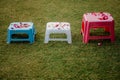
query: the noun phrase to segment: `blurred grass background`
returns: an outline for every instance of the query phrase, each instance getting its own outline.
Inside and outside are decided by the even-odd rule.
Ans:
[[[0,80],[120,80],[120,15],[119,17],[120,11],[120,1],[118,0],[64,0],[0,0]],[[114,18],[115,22],[115,31],[116,39],[115,43],[112,43],[108,40],[103,40],[102,42],[102,46],[98,46],[97,43],[100,41],[91,41],[87,44],[82,43],[82,37],[80,34],[81,22],[83,14],[89,12],[103,12],[101,11],[111,13]],[[10,23],[13,22],[18,22],[16,21],[21,22],[27,21],[26,22],[32,21],[34,24],[37,31],[35,44],[31,44],[24,42],[17,43],[17,42],[10,44],[6,44],[7,33],[7,29]],[[73,43],[70,45],[66,42],[49,42],[49,44],[44,44],[44,39],[46,23],[49,22],[55,22],[53,21],[68,22],[71,24],[72,38]]]

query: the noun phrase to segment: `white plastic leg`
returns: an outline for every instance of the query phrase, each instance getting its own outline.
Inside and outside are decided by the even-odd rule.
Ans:
[[[46,31],[45,35],[45,39],[44,43],[48,43],[49,41],[49,35],[50,35],[48,31]]]
[[[67,33],[67,40],[70,45],[72,43],[71,36],[71,32],[69,30]]]

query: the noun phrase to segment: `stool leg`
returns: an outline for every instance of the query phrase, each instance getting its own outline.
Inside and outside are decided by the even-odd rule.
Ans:
[[[35,37],[37,32],[36,31],[34,25],[33,26],[33,31],[32,29],[33,39],[33,43],[35,41]]]
[[[44,43],[48,43],[49,41],[49,35],[50,35],[46,30],[45,37]]]
[[[84,38],[83,39],[85,44],[89,42],[89,35],[90,31],[89,33],[90,29],[88,21],[86,24],[86,28],[83,30],[85,30],[84,34]]]
[[[29,40],[32,45],[33,41],[34,36],[32,32],[32,28],[31,31],[30,29],[28,33],[29,37]]]
[[[111,41],[112,42],[116,41],[115,40],[115,36],[114,27],[114,21],[113,21],[110,29]]]
[[[84,44],[88,43],[89,39],[88,41],[88,37],[89,31],[88,33],[89,29],[88,30],[89,26],[88,22],[86,22],[83,18],[82,22],[81,33],[82,31],[83,40],[82,38],[83,43],[86,43]]]
[[[66,35],[67,35],[67,40],[70,45],[72,43],[71,36],[71,32],[69,30]]]
[[[31,33],[33,33],[32,35],[33,39],[33,43],[35,40],[36,31],[35,30]]]
[[[7,40],[8,45],[11,41],[11,34],[10,30],[8,30],[7,39]]]

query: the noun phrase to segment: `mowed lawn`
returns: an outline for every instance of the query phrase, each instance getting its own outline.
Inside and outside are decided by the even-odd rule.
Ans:
[[[0,0],[0,80],[120,80],[120,0]],[[101,40],[97,40],[95,41],[91,40],[88,44],[84,44],[82,41],[82,35],[80,35],[81,22],[83,14],[89,12],[107,12],[111,13],[115,21],[115,35],[116,39],[115,43],[111,43],[110,40],[102,40],[102,47],[97,45]],[[10,44],[6,44],[7,33],[7,29],[9,25],[11,22],[33,22],[35,26],[35,28],[37,32],[35,40],[35,43],[31,44],[28,43],[30,42],[14,42]],[[68,44],[67,42],[49,42],[48,44],[44,44],[44,39],[46,23],[49,22],[56,22],[54,21],[64,22],[68,22],[71,24],[72,38],[72,44]]]

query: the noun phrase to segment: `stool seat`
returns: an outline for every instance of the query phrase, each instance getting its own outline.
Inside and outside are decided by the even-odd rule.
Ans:
[[[95,12],[97,13],[93,12],[95,13],[87,13],[83,15],[82,23],[81,32],[83,36],[83,41],[84,43],[88,43],[89,40],[106,39],[110,39],[112,43],[113,41],[114,43],[115,39],[114,24],[114,20],[110,13],[102,12]],[[93,28],[104,28],[105,31],[110,33],[109,34],[109,35],[104,36],[100,35],[96,36],[91,36],[90,34],[90,30]]]
[[[7,43],[10,43],[12,41],[30,41],[30,43],[33,43],[34,42],[34,38],[36,33],[34,26],[35,25],[31,22],[14,22],[10,24],[8,28],[8,34],[7,39]],[[18,37],[13,38],[13,35],[19,35],[17,34],[21,35],[19,34],[25,34],[29,36],[26,38],[22,37],[16,38]]]
[[[44,43],[48,43],[50,41],[68,41],[68,43],[72,43],[71,36],[70,24],[67,22],[48,22],[46,26],[45,39]],[[60,33],[65,33],[67,36],[66,40],[65,38],[50,38],[50,34],[62,34]]]

